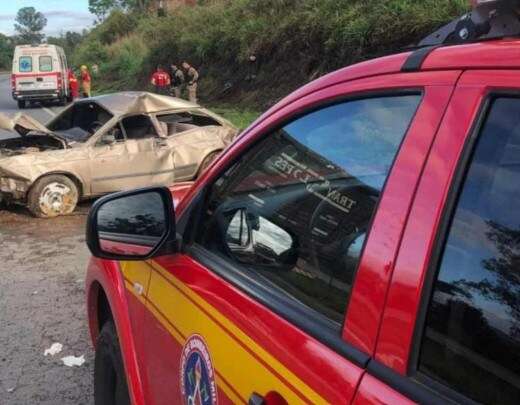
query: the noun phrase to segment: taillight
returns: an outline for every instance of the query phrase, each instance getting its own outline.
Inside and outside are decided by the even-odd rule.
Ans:
[[[61,89],[63,84],[63,81],[62,76],[63,75],[59,74],[58,73],[57,80],[58,89]]]
[[[11,86],[14,91],[16,87],[16,79],[14,74],[12,74],[11,77]]]

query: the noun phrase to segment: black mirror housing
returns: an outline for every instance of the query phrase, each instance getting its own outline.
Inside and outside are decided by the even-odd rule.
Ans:
[[[171,192],[167,187],[149,187],[129,191],[119,192],[102,197],[95,202],[89,211],[86,228],[86,243],[93,256],[100,258],[114,260],[145,260],[155,257],[178,252],[178,238],[176,232],[176,224],[174,207]],[[159,219],[150,216],[150,211],[158,215]]]

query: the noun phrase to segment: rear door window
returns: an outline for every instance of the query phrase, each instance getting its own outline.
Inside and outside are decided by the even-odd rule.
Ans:
[[[127,117],[122,120],[123,127],[126,134],[126,138],[130,140],[136,140],[150,138],[158,136],[157,132],[149,116],[143,115],[136,115],[134,116]]]
[[[42,72],[50,72],[53,70],[52,57],[50,56],[40,56],[39,59],[39,71]]]
[[[518,404],[520,399],[520,210],[520,98],[497,98],[492,104],[471,159],[453,215],[441,258],[428,309],[419,358],[419,372],[474,401],[485,403]]]
[[[21,56],[19,59],[19,71],[23,73],[26,72],[32,72],[32,57],[30,56]]]

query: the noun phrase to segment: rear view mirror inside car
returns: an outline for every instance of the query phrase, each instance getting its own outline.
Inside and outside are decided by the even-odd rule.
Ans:
[[[113,194],[100,199],[94,205],[90,211],[87,226],[87,243],[93,255],[98,257],[122,260],[142,260],[165,253],[172,253],[175,248],[175,223],[173,203],[170,191],[165,187],[157,187]]]

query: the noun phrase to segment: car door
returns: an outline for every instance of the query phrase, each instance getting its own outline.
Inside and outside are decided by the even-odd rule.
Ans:
[[[374,273],[373,255],[366,250],[385,235],[388,239],[380,250],[383,258],[396,250],[398,241],[391,234],[401,232],[412,191],[404,194],[397,210],[395,196],[403,184],[413,190],[431,142],[459,72],[447,72],[437,77],[421,74],[362,80],[333,87],[287,106],[240,140],[227,155],[229,160],[219,162],[209,182],[193,190],[197,196],[181,214],[178,225],[185,238],[183,253],[156,258],[141,265],[152,270],[146,297],[145,333],[147,401],[151,404],[178,402],[211,404],[216,403],[344,403],[351,402],[372,353],[366,349],[376,340],[377,328],[367,328],[366,334],[347,339],[345,313],[365,310],[369,325],[382,317],[382,307],[368,307],[353,301],[355,273],[367,265]],[[394,221],[385,228],[379,219],[394,215]]]
[[[156,129],[149,116],[140,114],[126,117],[122,119],[119,127],[124,135],[124,141],[105,144],[102,137],[91,149],[92,194],[99,194],[152,185],[167,185],[173,183],[174,177],[173,152],[164,139],[158,136]]]
[[[356,399],[358,403],[404,403],[412,401],[423,403],[517,403],[520,396],[520,287],[518,227],[520,217],[517,208],[520,198],[520,101],[517,94],[520,87],[520,72],[511,70],[491,71],[466,71],[459,82],[426,164],[404,234],[393,273],[375,356],[370,362]]]

